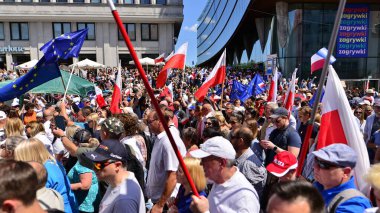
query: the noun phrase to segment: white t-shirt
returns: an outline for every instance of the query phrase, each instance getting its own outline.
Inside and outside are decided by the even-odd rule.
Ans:
[[[228,180],[222,184],[214,184],[212,188],[208,197],[209,204],[209,208],[210,212],[221,212],[225,213],[229,212],[233,213],[238,212],[246,212],[259,213],[260,209],[259,199],[256,191],[241,172],[235,167],[236,171],[234,175]]]
[[[111,212],[114,213],[125,212],[136,213],[145,212],[145,203],[143,194],[138,182],[132,172],[127,172],[129,173],[127,178],[125,178],[121,184],[113,188],[113,187],[109,186],[100,204],[99,209],[99,213],[107,213]]]
[[[121,142],[122,143],[129,146],[133,151],[134,152],[136,157],[143,167],[145,167],[145,164],[144,159],[139,148],[138,148],[136,139],[130,136],[129,136],[122,139]]]

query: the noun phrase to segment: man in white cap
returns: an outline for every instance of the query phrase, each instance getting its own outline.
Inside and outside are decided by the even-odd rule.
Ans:
[[[260,208],[259,199],[256,191],[242,173],[234,166],[236,153],[231,143],[220,135],[209,139],[200,145],[200,149],[189,152],[191,156],[197,158],[201,158],[201,162],[207,178],[214,183],[209,195],[208,198],[192,196],[193,201],[191,205],[193,212],[259,212]]]

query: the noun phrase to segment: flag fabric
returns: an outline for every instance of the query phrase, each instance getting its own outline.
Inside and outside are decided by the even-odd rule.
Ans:
[[[277,90],[278,78],[278,74],[277,67],[273,70],[273,74],[272,76],[270,85],[269,92],[267,100],[269,102],[276,102],[277,98]]]
[[[363,178],[363,174],[366,174],[370,166],[368,154],[365,142],[356,121],[351,109],[345,92],[338,76],[331,64],[329,67],[329,74],[326,85],[324,97],[322,101],[322,113],[320,129],[318,139],[317,149],[319,149],[334,143],[343,143],[348,145],[357,153],[358,157],[354,173],[356,185],[360,191],[365,192],[368,188],[368,186]]]
[[[242,84],[236,80],[234,80],[232,86],[230,97],[231,100],[233,101],[238,99],[242,101],[243,102],[245,102],[241,100],[246,96],[247,86]]]
[[[120,114],[121,112],[120,106],[121,98],[122,83],[121,74],[121,66],[119,62],[119,67],[115,83],[114,82],[114,86],[111,103],[110,110],[112,113],[113,114]]]
[[[48,62],[44,56],[43,56],[32,69],[31,69],[24,75],[12,82],[6,85],[0,89],[0,102],[5,101],[20,97],[21,95],[38,86],[46,82],[61,76],[59,68],[56,62],[52,61]]]
[[[289,118],[293,107],[295,95],[295,86],[297,83],[298,79],[296,78],[296,74],[298,69],[296,68],[293,73],[292,76],[292,78],[288,88],[288,90],[285,97],[284,105],[285,107],[288,111],[288,116]]]
[[[325,60],[326,59],[328,50],[325,48],[321,48],[318,52],[311,57],[311,74],[312,74],[316,71],[322,69],[324,64]],[[333,64],[336,60],[336,58],[335,57],[331,55],[330,62],[330,64]]]
[[[60,59],[62,59],[66,60],[66,59],[79,56],[79,53],[86,37],[88,31],[87,27],[86,29],[79,30],[75,32],[73,32],[67,33],[53,39],[40,48],[40,49],[44,54],[45,57],[47,61],[56,61]]]
[[[313,107],[314,102],[316,99],[316,94],[313,94],[312,98],[309,100],[309,106],[312,107]],[[325,91],[324,87],[322,90],[321,98],[320,96],[320,102],[322,102]]]
[[[207,95],[209,88],[214,87],[219,84],[223,83],[226,76],[226,50],[224,50],[220,58],[215,66],[204,82],[199,89],[195,92],[194,97],[199,101],[203,101],[204,97]]]
[[[160,72],[157,78],[156,87],[158,88],[162,88],[165,84],[167,79],[168,73],[168,69],[184,69],[185,67],[186,55],[188,46],[188,42],[185,42],[172,57],[168,60],[163,68]]]
[[[248,98],[253,95],[256,96],[261,94],[265,92],[266,88],[265,84],[263,80],[259,74],[256,74],[249,84],[248,85],[248,91],[251,92]],[[250,89],[250,85],[252,85],[251,87]]]
[[[172,102],[173,102],[173,86],[171,82],[170,84],[163,89],[160,94],[159,97],[170,97]]]
[[[173,51],[163,60],[166,62],[174,55],[174,51]]]
[[[96,101],[99,107],[101,108],[107,105],[106,104],[106,103],[104,99],[102,91],[99,87],[95,85],[94,88],[95,86],[96,100]]]
[[[164,57],[165,53],[162,53],[162,54],[158,56],[158,57],[154,59],[155,64],[159,63],[164,61]]]

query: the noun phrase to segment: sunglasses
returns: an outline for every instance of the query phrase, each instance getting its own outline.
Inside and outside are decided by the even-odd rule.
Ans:
[[[204,122],[205,125],[212,125],[212,123],[210,122]]]
[[[315,158],[315,162],[318,166],[319,168],[328,170],[332,168],[344,168],[338,165],[332,164],[328,162],[323,161],[319,160],[321,159]]]
[[[355,114],[362,114],[362,111],[357,111],[355,112],[353,113]]]
[[[116,162],[117,161],[108,160],[104,162],[95,162],[93,163],[94,169],[94,170],[99,171],[103,169],[107,166],[111,164]]]

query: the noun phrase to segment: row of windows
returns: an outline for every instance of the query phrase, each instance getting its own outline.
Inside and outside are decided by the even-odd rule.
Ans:
[[[29,24],[27,23],[12,22],[10,24],[11,40],[29,40]],[[158,24],[147,24],[143,23],[145,24],[141,24],[141,41],[158,41]],[[57,23],[53,23],[53,37],[57,37],[62,34],[71,32],[71,23],[67,22],[61,22]],[[77,30],[88,28],[88,33],[85,40],[96,40],[95,31],[95,23],[77,23]],[[136,24],[132,23],[124,23],[125,28],[127,31],[131,41],[136,41]],[[5,39],[4,27],[4,23],[0,23],[0,41]],[[123,40],[123,39],[121,34],[119,30],[118,37],[119,40]]]
[[[135,0],[122,0],[123,4],[136,4]],[[166,0],[156,0],[156,4],[160,5],[164,5],[167,3]],[[150,0],[140,0],[140,4],[152,4],[152,1]],[[85,3],[85,0],[73,0],[73,3]],[[57,3],[68,3],[68,0],[56,0]],[[90,0],[91,3],[102,3],[102,1],[100,0]],[[38,0],[38,2],[50,3],[52,1],[48,0]],[[32,1],[34,0],[21,0],[21,2],[30,3],[34,2]],[[17,2],[14,0],[4,0],[4,2]],[[114,3],[117,4],[119,3],[118,0],[113,0]]]

